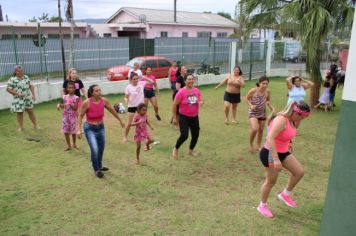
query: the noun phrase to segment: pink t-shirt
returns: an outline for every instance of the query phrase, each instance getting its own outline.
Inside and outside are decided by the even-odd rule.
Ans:
[[[138,81],[138,83],[135,87],[131,84],[130,84],[126,87],[125,94],[128,95],[128,107],[137,107],[140,103],[144,103],[144,88],[146,84],[146,81]]]
[[[145,76],[147,75],[143,76],[143,80],[145,80],[146,76],[147,77],[153,81],[153,83],[149,83],[148,80],[144,88],[147,89],[153,89],[154,87],[154,83],[156,80],[155,76],[153,75]]]
[[[189,90],[185,87],[181,89],[180,89],[174,98],[180,101],[179,106],[179,113],[186,116],[190,117],[194,117],[198,115],[199,111],[199,101],[201,101],[201,93],[198,89],[194,87],[193,89]]]
[[[171,68],[170,75],[170,81],[172,82],[176,82],[177,78],[176,73],[177,75],[178,67],[175,68],[171,67],[170,70]]]

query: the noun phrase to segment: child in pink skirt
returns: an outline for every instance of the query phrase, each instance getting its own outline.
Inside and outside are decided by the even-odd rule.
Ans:
[[[62,96],[62,103],[61,103],[57,105],[57,109],[63,109],[62,124],[61,130],[63,134],[64,133],[67,145],[67,147],[65,151],[71,150],[72,148],[77,148],[76,143],[76,133],[77,119],[77,115],[78,103],[79,97],[75,95],[75,84],[72,82],[68,82],[66,88],[67,94]],[[72,135],[73,142],[73,146],[72,147],[71,144],[70,139],[70,135]]]
[[[141,164],[139,158],[141,146],[141,142],[147,140],[146,145],[146,146],[143,151],[147,151],[151,149],[150,144],[154,142],[154,141],[150,135],[148,130],[147,127],[148,125],[153,131],[153,128],[148,121],[147,112],[147,105],[146,105],[142,103],[138,105],[137,109],[137,113],[135,114],[133,119],[133,123],[131,123],[131,126],[136,126],[134,140],[137,144],[136,151],[137,164]]]
[[[67,90],[67,83],[69,82],[73,82],[75,87],[74,95],[78,96],[77,112],[77,116],[79,116],[82,103],[83,102],[81,96],[82,94],[87,100],[87,94],[83,83],[80,79],[75,68],[70,68],[68,72],[67,77],[63,84],[63,89],[61,93],[63,95],[68,93]]]

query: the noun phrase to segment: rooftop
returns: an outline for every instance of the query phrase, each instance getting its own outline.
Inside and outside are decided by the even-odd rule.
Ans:
[[[187,12],[185,11],[177,11],[177,22],[174,22],[174,11],[170,10],[166,10],[150,9],[142,8],[122,7],[113,15],[105,23],[112,23],[111,21],[121,12],[123,11],[136,17],[139,22],[139,15],[145,15],[147,23],[165,24],[198,25],[214,26],[229,27],[237,27],[237,24],[233,21],[214,13]]]

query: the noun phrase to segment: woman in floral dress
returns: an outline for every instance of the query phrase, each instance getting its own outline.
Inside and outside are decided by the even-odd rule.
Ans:
[[[18,131],[23,131],[24,127],[23,120],[23,114],[25,110],[28,114],[30,119],[33,125],[36,130],[38,128],[37,124],[36,117],[33,111],[33,102],[36,99],[34,91],[34,87],[31,82],[28,76],[23,74],[23,70],[21,66],[16,66],[14,70],[14,76],[9,79],[7,86],[7,92],[13,95],[13,99],[10,111],[16,113],[19,126]]]

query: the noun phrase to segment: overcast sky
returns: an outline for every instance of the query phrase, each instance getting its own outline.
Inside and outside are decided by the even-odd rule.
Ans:
[[[173,10],[174,6],[174,0],[73,0],[74,8],[74,15],[75,19],[92,18],[108,18],[116,12],[120,7],[133,7],[157,9]],[[57,4],[58,0],[0,0],[0,4],[2,8],[4,19],[7,14],[10,21],[26,22],[34,16],[38,17],[42,15],[42,13],[49,13],[49,16],[58,16]],[[233,18],[234,14],[236,1],[232,0],[177,0],[177,11],[188,11],[197,12],[210,11],[214,13],[221,11],[228,12]],[[64,17],[63,13],[66,0],[61,0],[62,17]]]

